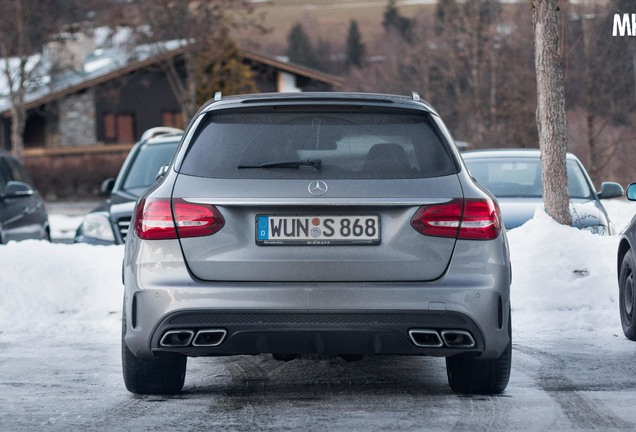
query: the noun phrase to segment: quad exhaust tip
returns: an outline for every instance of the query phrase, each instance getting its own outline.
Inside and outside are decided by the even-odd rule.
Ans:
[[[449,348],[472,348],[476,347],[476,343],[470,332],[462,330],[444,330],[440,331],[429,329],[411,329],[408,333],[412,341],[416,346],[426,348],[440,348],[445,346]]]
[[[190,330],[173,330],[165,333],[160,342],[160,345],[164,347],[183,347],[188,346],[191,342],[194,336],[194,332]]]
[[[469,332],[460,330],[445,330],[441,332],[442,338],[446,346],[453,348],[472,348],[476,346],[475,340]]]
[[[195,346],[196,347],[212,347],[220,345],[224,340],[227,334],[226,329],[205,329],[196,331],[196,330],[181,329],[167,331],[160,340],[160,346],[169,348]]]
[[[419,347],[434,348],[439,348],[444,345],[442,340],[438,332],[434,330],[416,329],[418,330],[409,330],[409,335],[412,341],[415,345]]]
[[[200,346],[212,347],[220,345],[224,340],[228,332],[224,329],[208,329],[198,331],[192,345],[195,346],[202,347]]]

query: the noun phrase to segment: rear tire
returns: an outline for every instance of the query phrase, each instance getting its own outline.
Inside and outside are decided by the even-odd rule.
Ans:
[[[621,322],[624,334],[629,340],[636,340],[636,282],[634,273],[636,269],[633,252],[629,249],[622,260],[619,275],[619,303]]]
[[[187,362],[187,357],[176,353],[157,353],[153,359],[138,358],[130,351],[125,342],[124,337],[126,333],[126,317],[124,312],[122,320],[122,366],[123,376],[126,388],[132,393],[145,395],[152,394],[176,394],[180,392],[184,385]]]
[[[509,343],[499,357],[492,359],[480,359],[468,354],[462,354],[446,358],[447,373],[449,385],[454,392],[459,393],[482,394],[499,394],[503,392],[508,384],[511,370],[512,356],[512,340],[511,335],[510,314],[509,321],[508,331],[510,338]]]

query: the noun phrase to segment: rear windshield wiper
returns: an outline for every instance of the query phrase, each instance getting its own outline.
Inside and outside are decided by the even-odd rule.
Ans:
[[[320,171],[322,167],[322,163],[320,159],[314,160],[309,159],[309,160],[290,161],[276,162],[265,163],[257,165],[240,165],[236,167],[239,169],[249,169],[260,168],[264,169],[271,168],[288,168],[297,169],[301,166],[310,166]]]

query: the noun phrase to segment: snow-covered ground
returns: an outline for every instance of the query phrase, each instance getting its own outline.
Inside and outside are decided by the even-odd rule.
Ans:
[[[600,236],[558,224],[542,212],[537,212],[534,219],[508,233],[513,269],[513,283],[511,290],[513,313],[513,327],[517,333],[542,335],[539,337],[568,337],[575,338],[595,333],[600,336],[623,335],[618,310],[617,253],[619,236]],[[620,200],[604,202],[619,233],[627,226],[636,211],[636,203]]]
[[[513,267],[512,297],[514,330],[517,334],[550,337],[566,334],[569,338],[594,333],[600,337],[621,334],[618,310],[618,294],[616,268],[616,255],[618,236],[603,237],[560,225],[539,212],[533,220],[508,233]],[[20,332],[34,326],[43,328],[58,325],[62,320],[65,326],[85,324],[118,326],[122,298],[121,273],[123,246],[95,246],[27,241],[0,246],[0,260],[3,264],[0,278],[0,333]],[[619,230],[627,225],[636,211],[636,204],[623,200],[612,200],[604,203]],[[71,239],[75,228],[81,221],[81,216],[54,215],[50,219],[53,238]]]
[[[623,337],[618,312],[618,294],[615,259],[618,237],[601,237],[557,224],[540,213],[534,220],[508,233],[513,264],[513,367],[510,384],[502,397],[461,396],[451,393],[446,384],[443,358],[372,358],[359,362],[299,360],[287,363],[274,361],[270,356],[245,356],[189,359],[185,392],[175,397],[136,397],[126,391],[121,376],[119,347],[122,297],[121,274],[122,246],[94,246],[30,241],[0,246],[0,305],[0,431],[137,430],[221,430],[225,431],[336,430],[359,431],[406,430],[634,430],[636,422],[633,406],[636,400],[636,344]],[[54,238],[69,240],[82,217],[54,213],[50,218]],[[636,204],[618,200],[606,204],[618,228],[626,226],[636,211]]]

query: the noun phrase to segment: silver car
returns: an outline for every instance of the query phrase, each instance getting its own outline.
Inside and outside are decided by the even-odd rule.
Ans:
[[[339,356],[351,360],[372,354],[446,356],[449,385],[456,393],[500,393],[507,387],[511,366],[510,265],[507,242],[496,201],[472,181],[447,129],[433,108],[417,96],[339,93],[301,93],[297,94],[267,94],[216,98],[197,112],[165,177],[140,197],[126,243],[124,263],[125,294],[122,336],[123,376],[128,390],[137,394],[178,393],[183,387],[188,356],[220,356],[270,353],[278,360],[290,360],[302,355]]]

